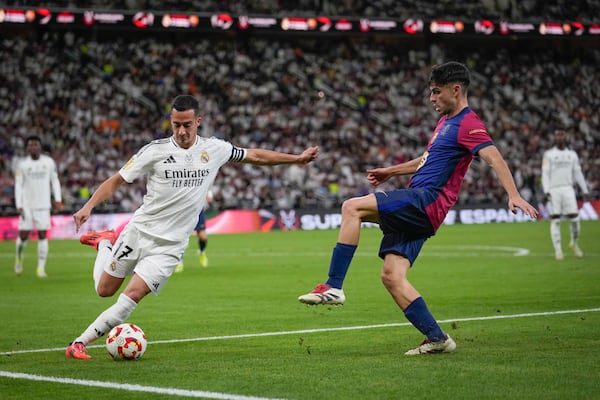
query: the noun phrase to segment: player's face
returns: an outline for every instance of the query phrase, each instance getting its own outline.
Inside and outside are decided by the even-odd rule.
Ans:
[[[179,111],[174,109],[171,113],[170,121],[174,140],[179,146],[185,149],[189,148],[195,143],[196,139],[198,126],[200,125],[201,117],[195,115],[194,111],[192,110]]]
[[[36,140],[30,140],[27,144],[27,153],[34,159],[38,159],[41,153],[42,148],[41,143]]]
[[[455,84],[438,85],[435,82],[430,85],[430,93],[429,100],[434,105],[434,109],[440,114],[450,116],[455,112],[458,104],[458,92],[459,86]]]
[[[564,148],[566,145],[567,139],[567,135],[565,131],[563,130],[556,130],[555,133],[555,142],[558,148]]]

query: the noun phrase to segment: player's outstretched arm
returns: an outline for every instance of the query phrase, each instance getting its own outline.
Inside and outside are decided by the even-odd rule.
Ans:
[[[403,163],[387,167],[384,167],[367,170],[367,179],[372,186],[376,187],[383,183],[389,179],[394,176],[402,175],[406,175],[413,174],[417,169],[423,157],[421,156],[414,159]]]
[[[299,155],[285,153],[264,149],[255,149],[257,148],[246,149],[247,153],[245,158],[242,162],[260,165],[298,164],[306,164],[315,160],[319,154],[319,148],[315,146],[306,149]]]
[[[102,183],[80,210],[73,214],[74,221],[76,226],[76,232],[78,232],[80,227],[88,220],[93,208],[98,204],[106,200],[112,196],[125,181],[119,173],[116,173]]]
[[[517,212],[516,208],[519,208],[527,215],[531,218],[536,219],[539,214],[538,210],[522,198],[517,188],[508,165],[498,150],[495,146],[487,146],[479,151],[479,156],[487,162],[495,172],[500,182],[509,196],[508,207],[513,213]]]

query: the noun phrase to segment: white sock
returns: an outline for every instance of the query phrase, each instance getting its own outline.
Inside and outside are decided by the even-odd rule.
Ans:
[[[133,300],[124,294],[121,294],[118,299],[117,302],[100,314],[94,322],[79,336],[72,342],[81,342],[87,345],[92,342],[108,333],[112,328],[126,321],[137,305]]]
[[[27,238],[26,240],[22,240],[19,235],[16,241],[16,256],[17,260],[22,260],[23,256],[23,252],[25,248],[27,243]]]
[[[554,248],[556,252],[562,252],[561,241],[560,223],[560,219],[552,219],[551,222],[550,227],[551,237]]]
[[[39,239],[38,242],[38,270],[41,272],[45,272],[45,269],[48,252],[49,245],[48,244],[48,239]]]
[[[94,286],[97,292],[98,287],[105,265],[109,264],[112,257],[112,246],[102,246],[102,241],[98,247],[97,256],[95,260],[93,271]],[[109,240],[105,241],[110,244]]]
[[[575,218],[570,219],[570,236],[571,242],[569,242],[573,245],[577,245],[580,233],[580,221],[579,217],[575,217]]]

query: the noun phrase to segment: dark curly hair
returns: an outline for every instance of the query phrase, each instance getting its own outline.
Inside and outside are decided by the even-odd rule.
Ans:
[[[434,66],[431,71],[429,80],[429,84],[445,85],[451,83],[459,83],[465,92],[469,86],[470,82],[470,73],[465,64],[453,61],[452,61]]]

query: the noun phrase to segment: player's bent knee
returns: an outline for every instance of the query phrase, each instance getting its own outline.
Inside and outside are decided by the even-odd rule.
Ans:
[[[343,216],[357,216],[358,214],[358,206],[359,204],[358,199],[353,198],[345,200],[342,204],[341,210]]]
[[[99,286],[96,288],[97,294],[101,297],[109,297],[113,296],[116,292],[118,288],[115,288],[103,286]]]
[[[99,285],[96,289],[97,293],[100,297],[110,297],[114,295],[116,291],[117,290],[112,290],[111,288],[107,288],[100,286]]]
[[[119,289],[123,280],[118,278],[106,279],[103,278],[99,283],[96,289],[97,294],[101,297],[110,297],[114,295]]]

